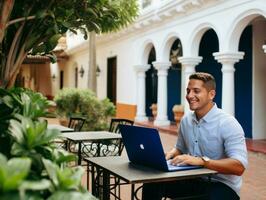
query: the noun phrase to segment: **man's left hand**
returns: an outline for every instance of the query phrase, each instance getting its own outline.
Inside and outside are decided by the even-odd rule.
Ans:
[[[181,155],[176,156],[171,160],[171,164],[174,165],[181,165],[179,166],[186,165],[197,165],[202,166],[204,165],[204,161],[199,157],[192,156],[187,154],[183,154]]]

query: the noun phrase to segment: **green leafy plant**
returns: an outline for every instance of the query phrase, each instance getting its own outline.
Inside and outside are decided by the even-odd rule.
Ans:
[[[28,158],[13,158],[9,160],[7,160],[7,159],[4,155],[0,154],[0,191],[3,192],[7,192],[15,190],[20,186],[22,182],[27,176],[30,170],[31,162],[32,161]]]
[[[91,90],[85,89],[65,88],[59,91],[53,100],[56,102],[56,111],[59,117],[64,117],[68,118],[71,116],[81,116],[85,118],[86,122],[85,126],[82,130],[103,130],[108,128],[109,124],[109,118],[115,115],[115,106],[107,99],[99,100]]]
[[[0,136],[1,140],[0,141],[0,152],[4,153],[8,157],[10,156],[10,152],[11,144],[13,139],[9,133],[8,134],[8,129],[11,119],[16,119],[19,114],[26,117],[36,120],[43,116],[47,113],[47,107],[52,103],[40,93],[34,92],[28,89],[20,88],[14,88],[7,90],[0,88],[0,131],[1,129]]]
[[[49,104],[46,98],[39,94],[28,90],[20,89],[4,90],[0,88],[0,108],[2,108],[0,121],[1,131],[1,145],[4,144],[5,148],[1,148],[0,159],[0,200],[26,200],[30,199],[37,200],[51,199],[49,200],[57,199],[72,200],[74,196],[83,199],[96,199],[81,186],[81,178],[84,171],[81,167],[73,168],[67,167],[69,163],[76,160],[76,156],[65,151],[56,148],[53,142],[55,138],[60,137],[60,132],[56,130],[47,130],[47,121],[41,118],[46,112],[46,108]]]

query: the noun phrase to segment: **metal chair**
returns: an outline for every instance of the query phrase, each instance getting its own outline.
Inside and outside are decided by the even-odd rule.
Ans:
[[[100,149],[101,155],[97,155],[100,156],[120,156],[122,153],[124,147],[123,143],[121,139],[117,140],[105,141],[100,141]],[[134,121],[126,119],[118,118],[113,118],[110,123],[109,130],[107,131],[115,133],[120,134],[119,124],[120,125],[122,124],[127,125],[133,125]],[[115,182],[110,185],[110,190],[114,190],[114,194],[113,192],[111,193],[115,198],[116,199],[120,199],[120,191],[119,178],[116,178],[115,177],[114,181]],[[97,171],[96,179],[95,185],[96,183],[98,186],[98,190],[99,190],[99,183],[102,177],[102,173],[101,171]],[[87,181],[89,180],[89,174],[93,169],[90,168],[92,167],[88,165],[87,168]],[[90,149],[86,151],[88,152],[91,151],[93,145],[90,145]],[[100,195],[101,191],[98,191],[98,195]],[[89,188],[89,182],[87,182],[87,185]],[[94,155],[86,155],[90,157]],[[114,178],[114,177],[111,176],[111,178]],[[94,173],[96,173],[96,172],[92,172]]]
[[[112,119],[111,120],[110,126],[109,128],[109,132],[112,132],[120,134],[119,125],[133,125],[134,123],[134,121],[128,119],[118,118],[114,118]],[[124,146],[124,145],[122,141],[123,140],[118,140],[120,141],[112,141],[114,145],[117,145],[118,149],[117,155],[121,156]]]
[[[68,128],[72,128],[74,132],[81,131],[82,128],[85,122],[85,118],[81,117],[70,117],[68,125]],[[73,153],[75,153],[75,145],[73,144],[71,144],[65,140],[60,139],[56,139],[58,140],[55,140],[55,145],[56,143],[57,148],[61,148],[67,150],[68,150]]]
[[[81,117],[70,117],[68,125],[69,128],[73,128],[74,130],[74,132],[78,132],[81,131],[84,124],[86,120],[85,118]],[[77,150],[76,144],[71,144],[71,142],[68,142],[68,144],[66,144],[66,149],[68,149],[71,153],[75,153],[77,152],[76,148]]]
[[[105,141],[107,140],[99,141],[95,142],[97,143],[92,143],[84,144],[82,147],[82,151],[84,155],[84,157],[106,156],[120,156],[123,150],[124,146],[121,139],[117,139],[119,140],[111,140]],[[135,122],[127,119],[113,118],[111,121],[110,126],[108,131],[111,132],[115,133],[120,134],[119,125],[122,124],[133,125],[134,123]]]
[[[115,118],[111,119],[110,127],[109,128],[109,132],[113,132],[119,134],[121,133],[119,127],[119,125],[134,125],[134,121],[128,119],[118,118]],[[114,183],[111,187],[111,188],[109,189],[114,190],[113,196],[114,194],[115,199],[120,199],[120,195],[121,191],[120,186],[118,183],[120,182],[120,179],[118,178],[114,178]],[[112,141],[114,146],[117,146],[118,148],[118,152],[113,156],[121,156],[122,152],[124,148],[124,144],[123,144],[122,140],[115,140],[117,141]]]
[[[70,117],[69,123],[68,126],[69,128],[73,128],[75,132],[76,131],[81,131],[82,128],[85,122],[85,118],[81,117]]]

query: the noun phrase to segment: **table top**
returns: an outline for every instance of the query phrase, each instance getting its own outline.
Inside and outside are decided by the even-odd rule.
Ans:
[[[149,167],[138,165],[133,164],[129,162],[128,158],[125,156],[114,156],[112,157],[97,157],[85,158],[86,161],[95,165],[108,171],[112,174],[120,178],[129,183],[133,184],[137,183],[154,182],[170,181],[174,180],[191,178],[212,175],[218,172],[204,168],[187,170],[170,172],[166,172],[155,169]]]
[[[119,134],[106,131],[87,131],[85,132],[78,132],[64,133],[61,135],[69,140],[76,142],[92,141],[97,140],[115,139],[120,139],[123,137]]]
[[[72,132],[75,130],[72,128],[67,127],[57,124],[48,124],[47,128],[50,129],[56,129],[63,133],[64,132]]]

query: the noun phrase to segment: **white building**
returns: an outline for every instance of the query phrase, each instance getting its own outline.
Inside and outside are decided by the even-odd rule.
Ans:
[[[168,125],[173,118],[171,110],[174,104],[183,104],[187,113],[188,107],[185,101],[185,90],[189,75],[195,71],[203,71],[213,74],[217,82],[217,96],[215,100],[218,106],[235,116],[244,128],[247,137],[255,139],[266,139],[266,107],[265,103],[266,95],[265,87],[266,83],[266,0],[154,0],[146,1],[142,0],[140,4],[142,8],[139,18],[133,24],[117,33],[97,36],[97,64],[100,70],[97,80],[97,93],[100,98],[108,97],[116,103],[118,116],[132,118],[138,121],[146,121],[150,115],[150,103],[158,103],[158,114],[154,123],[161,126]],[[88,80],[89,58],[88,41],[84,41],[80,36],[69,36],[67,40],[68,48],[67,53],[69,58],[65,63],[54,66],[61,78],[58,82],[53,82],[53,93],[57,92],[61,80],[61,86],[86,88]],[[171,67],[170,54],[178,54],[179,63]],[[83,75],[80,71],[84,70]]]

